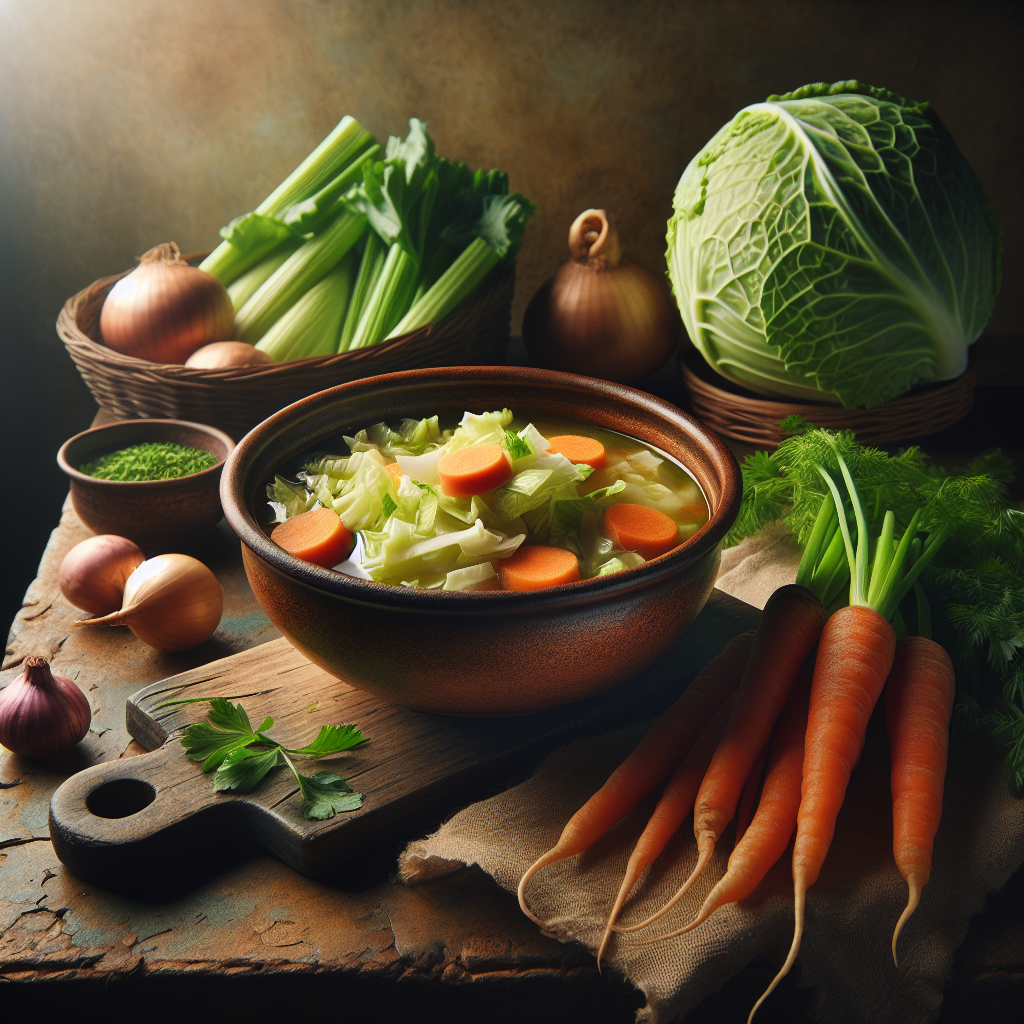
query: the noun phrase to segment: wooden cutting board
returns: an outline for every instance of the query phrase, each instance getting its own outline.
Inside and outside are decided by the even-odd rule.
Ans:
[[[624,726],[661,712],[732,636],[755,625],[759,611],[716,590],[691,629],[665,657],[614,690],[571,705],[523,717],[478,719],[444,717],[389,704],[332,677],[303,658],[285,639],[276,640],[150,685],[128,698],[127,729],[150,753],[97,765],[70,778],[53,795],[50,811],[51,836],[59,858],[84,879],[117,887],[181,866],[183,858],[235,859],[265,849],[301,872],[314,876],[379,843],[414,838],[471,800],[496,792],[525,774],[549,751],[580,737]],[[295,780],[286,769],[275,769],[255,792],[241,796],[216,792],[198,764],[188,759],[179,741],[183,728],[206,717],[206,703],[161,707],[169,699],[236,696],[255,726],[268,715],[276,720],[270,734],[291,748],[307,744],[324,724],[356,723],[369,741],[333,758],[304,763],[308,771],[328,770],[343,776],[365,798],[361,808],[321,822],[303,819]]]

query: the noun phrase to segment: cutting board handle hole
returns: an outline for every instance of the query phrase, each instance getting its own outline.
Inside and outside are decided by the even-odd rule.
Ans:
[[[110,819],[126,818],[139,812],[152,803],[156,796],[156,790],[150,783],[136,779],[117,779],[105,783],[89,793],[86,799],[86,805],[90,812],[99,817]]]

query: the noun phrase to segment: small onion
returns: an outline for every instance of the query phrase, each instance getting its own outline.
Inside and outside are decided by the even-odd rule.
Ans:
[[[55,758],[80,742],[89,730],[92,714],[88,698],[70,678],[52,674],[46,658],[29,656],[25,661],[24,674],[0,692],[0,744],[17,754],[42,760]]]
[[[160,363],[183,363],[194,351],[211,342],[229,339],[234,332],[234,314],[232,304],[223,285],[216,277],[188,264],[174,242],[156,246],[142,256],[138,267],[115,284],[108,294],[101,310],[100,329],[106,346],[124,354]]]
[[[98,535],[81,542],[70,550],[62,561],[59,573],[59,586],[64,597],[74,606],[95,615],[106,615],[120,608],[125,584],[129,576],[145,558],[141,549],[132,541],[116,535]]]
[[[522,329],[523,343],[538,366],[624,382],[637,379],[657,370],[671,355],[678,341],[680,318],[664,281],[642,266],[622,257],[618,236],[604,210],[587,210],[576,219],[569,231],[569,247],[572,258],[536,292],[525,313]]]
[[[216,369],[262,365],[275,363],[274,359],[266,353],[245,342],[235,341],[219,341],[204,346],[192,353],[185,362],[184,366],[196,368]]]
[[[214,574],[199,560],[183,554],[164,554],[144,561],[129,577],[124,588],[123,606],[119,611],[101,618],[75,621],[72,625],[127,625],[139,640],[163,652],[175,652],[191,649],[210,637],[219,625],[223,608],[223,592]]]

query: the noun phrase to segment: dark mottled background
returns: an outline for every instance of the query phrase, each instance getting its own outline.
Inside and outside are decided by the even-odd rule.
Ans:
[[[811,81],[855,77],[934,104],[974,166],[1006,231],[1005,286],[991,329],[1006,336],[1024,332],[1021,296],[1021,4],[1014,2],[904,2],[588,0],[215,0],[169,3],[164,0],[0,0],[0,385],[2,397],[3,620],[14,614],[67,490],[53,460],[60,442],[88,425],[96,408],[52,328],[63,300],[96,278],[127,268],[146,248],[173,239],[186,251],[210,247],[226,220],[255,206],[347,112],[380,137],[404,131],[410,114],[429,120],[439,153],[479,166],[500,166],[538,207],[520,257],[513,328],[537,285],[563,258],[567,226],[588,205],[616,212],[628,250],[654,267],[663,268],[664,227],[678,175],[701,145],[743,105]]]

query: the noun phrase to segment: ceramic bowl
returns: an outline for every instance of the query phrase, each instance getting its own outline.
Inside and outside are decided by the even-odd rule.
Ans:
[[[219,487],[223,464],[235,446],[228,435],[212,427],[187,421],[146,419],[121,421],[92,428],[69,439],[60,449],[56,461],[69,478],[73,505],[81,520],[97,534],[116,534],[132,540],[148,554],[187,545],[213,528],[223,516],[220,502]],[[199,473],[173,479],[135,482],[96,479],[80,472],[78,467],[104,455],[132,445],[147,442],[172,442],[188,447],[206,449],[218,458],[216,465]]]
[[[304,656],[333,675],[388,701],[447,715],[484,716],[524,714],[576,701],[616,686],[658,658],[676,642],[704,606],[716,578],[722,542],[739,509],[742,482],[735,458],[715,434],[670,404],[628,387],[565,373],[514,367],[462,367],[403,371],[341,385],[288,406],[256,427],[240,442],[225,467],[220,491],[226,518],[241,539],[244,566],[256,598],[279,629]],[[342,430],[350,434],[371,423],[435,414],[454,422],[467,410],[481,411],[506,407],[522,415],[571,417],[651,443],[686,465],[703,489],[712,511],[708,524],[679,547],[636,568],[612,575],[530,592],[450,592],[394,587],[348,577],[296,559],[271,542],[263,530],[267,485],[282,466]]]

